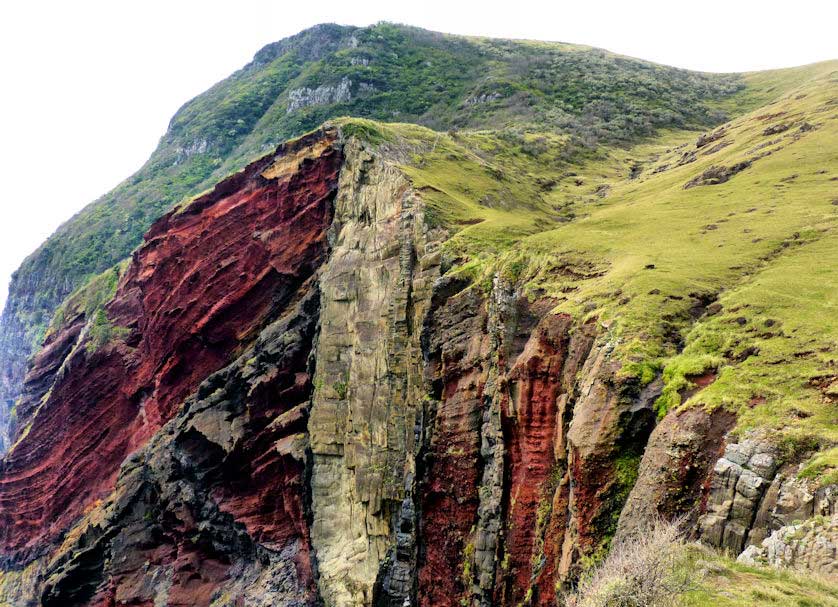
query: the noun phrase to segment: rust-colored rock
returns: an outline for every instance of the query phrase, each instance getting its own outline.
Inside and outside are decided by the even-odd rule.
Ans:
[[[319,292],[310,280],[301,287],[299,301],[261,332],[256,342],[230,365],[206,379],[162,431],[123,463],[114,491],[76,527],[48,565],[42,600],[44,607],[75,605],[134,605],[209,606],[223,594],[235,605],[259,600],[259,604],[310,605],[315,602],[316,590],[305,509],[305,435],[300,433],[311,388],[308,361],[317,321]]]
[[[543,531],[552,506],[553,496],[562,473],[560,465],[564,453],[555,453],[555,439],[560,432],[556,427],[562,423],[559,417],[559,396],[567,388],[562,383],[562,372],[569,340],[567,332],[572,320],[566,316],[548,316],[534,332],[532,337],[507,376],[509,397],[504,399],[503,414],[504,438],[507,445],[507,461],[509,489],[506,526],[507,530],[503,548],[508,557],[505,562],[506,571],[502,572],[510,605],[521,601],[530,585],[534,566],[540,572],[546,563],[543,548]]]
[[[41,552],[98,499],[111,491],[119,464],[132,451],[142,446],[177,410],[178,406],[205,378],[231,360],[232,354],[251,338],[264,322],[283,308],[323,261],[327,253],[326,231],[329,226],[341,157],[330,136],[319,133],[284,147],[223,182],[185,208],[168,214],[153,226],[120,283],[115,297],[105,308],[112,325],[123,328],[122,337],[92,352],[77,319],[55,335],[30,372],[22,407],[21,438],[3,462],[0,483],[0,550],[7,554],[23,551]]]
[[[488,371],[489,339],[486,330],[487,314],[485,301],[471,293],[448,294],[446,290],[462,289],[464,285],[451,282],[446,285],[425,330],[426,349],[431,353],[427,373],[436,402],[435,416],[432,420],[432,437],[423,461],[424,473],[419,489],[421,550],[418,577],[418,602],[422,606],[456,607],[470,595],[469,581],[471,566],[465,563],[474,550],[472,532],[477,516],[480,475],[480,434],[483,411],[483,393]]]
[[[701,408],[691,408],[684,410],[674,410],[667,414],[652,434],[640,465],[638,479],[621,514],[617,534],[618,538],[636,529],[655,517],[668,519],[688,515],[694,524],[700,511],[703,488],[716,461],[723,453],[724,437],[735,421],[734,415],[720,408],[709,413]]]
[[[503,399],[503,422],[507,456],[508,489],[505,539],[503,543],[504,567],[498,574],[501,595],[505,604],[514,605],[522,602],[529,592],[533,605],[554,605],[556,568],[559,558],[558,551],[566,526],[568,486],[564,476],[566,469],[566,446],[564,438],[568,399],[573,391],[577,373],[590,349],[593,337],[589,327],[584,327],[572,338],[573,319],[569,316],[547,314],[532,332],[523,350],[506,376],[508,398]]]

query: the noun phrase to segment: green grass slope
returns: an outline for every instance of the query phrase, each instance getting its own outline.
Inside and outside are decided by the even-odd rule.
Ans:
[[[824,577],[791,570],[780,570],[768,567],[744,565],[731,559],[697,547],[690,547],[682,564],[691,580],[695,580],[700,575],[692,588],[679,597],[681,605],[685,607],[740,607],[746,605],[750,607],[838,607],[838,591],[833,581]]]
[[[838,349],[838,145],[838,61],[807,69],[807,80],[787,86],[779,99],[718,127],[705,144],[694,132],[670,131],[658,139],[628,148],[604,147],[582,159],[570,171],[560,160],[570,138],[545,132],[517,138],[494,132],[436,133],[416,126],[367,124],[363,132],[393,149],[431,209],[431,219],[448,225],[455,233],[445,247],[451,271],[470,273],[486,289],[497,273],[522,285],[530,294],[556,297],[559,310],[598,319],[609,334],[625,373],[642,385],[661,375],[666,385],[657,405],[661,415],[677,406],[725,407],[738,413],[738,432],[757,430],[770,433],[789,458],[816,453],[804,473],[828,481],[836,475],[838,376],[835,354]],[[742,169],[724,178],[731,166]]]

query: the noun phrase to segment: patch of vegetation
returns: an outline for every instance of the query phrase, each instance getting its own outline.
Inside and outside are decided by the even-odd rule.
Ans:
[[[641,456],[637,454],[629,453],[625,453],[615,459],[615,471],[614,475],[615,481],[622,489],[621,494],[624,501],[628,496],[638,477],[639,467]]]
[[[682,565],[684,545],[680,539],[675,525],[661,521],[650,521],[647,527],[616,544],[604,560],[584,573],[575,591],[564,597],[566,607],[624,607],[634,606],[655,607],[676,607],[679,603],[679,596],[691,587],[691,575]]]
[[[679,598],[683,607],[739,607],[743,605],[758,607],[838,607],[838,591],[834,582],[818,575],[768,567],[745,565],[708,549],[693,545],[686,548],[681,566],[697,580],[695,587],[682,594]]]
[[[696,386],[688,378],[692,376],[698,376],[713,370],[721,364],[722,360],[720,356],[709,353],[702,353],[691,356],[682,355],[668,364],[663,375],[665,386],[656,403],[656,409],[661,417],[671,409],[678,406],[682,400],[682,393]]]
[[[561,465],[555,464],[552,469],[546,483],[542,486],[542,492],[536,510],[535,530],[530,564],[532,568],[531,580],[535,580],[546,563],[546,557],[544,553],[544,544],[548,537],[547,529],[553,510],[553,498],[564,474],[564,470]],[[508,571],[509,552],[504,554],[502,568]],[[527,596],[531,596],[533,590],[531,586],[527,590]],[[524,604],[529,604],[529,599],[525,598]]]
[[[340,128],[344,137],[348,139],[353,137],[372,145],[379,145],[387,141],[387,135],[385,130],[381,128],[379,124],[374,121],[357,118],[352,118],[340,119],[330,121]]]
[[[125,261],[93,277],[68,297],[55,312],[47,332],[48,335],[59,329],[62,324],[71,317],[82,314],[89,319],[93,318],[115,295],[120,277],[127,267],[128,262]]]
[[[473,528],[470,534],[470,538],[463,549],[461,579],[465,588],[470,588],[474,582],[472,569],[475,552],[474,537]]]
[[[113,341],[124,338],[129,333],[129,329],[113,325],[106,312],[103,308],[99,308],[94,314],[88,325],[87,341],[85,347],[88,355],[92,354]]]
[[[834,447],[826,451],[815,455],[807,462],[798,475],[801,478],[817,479],[820,486],[825,486],[838,484],[838,447]]]
[[[790,607],[838,607],[838,595],[834,582],[816,575],[759,566],[747,566],[700,545],[684,543],[675,524],[651,520],[645,528],[621,540],[601,563],[585,572],[575,590],[562,597],[566,607],[709,607],[771,606]]]
[[[60,329],[65,322],[82,315],[87,323],[85,348],[88,354],[92,354],[103,346],[127,335],[129,329],[112,325],[104,306],[115,296],[119,281],[128,264],[127,260],[93,277],[69,296],[57,309],[46,332],[46,337]]]
[[[347,396],[348,392],[348,385],[347,381],[340,380],[333,383],[333,389],[337,395],[340,400],[345,400]]]

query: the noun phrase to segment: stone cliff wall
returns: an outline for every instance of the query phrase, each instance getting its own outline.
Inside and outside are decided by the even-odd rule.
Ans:
[[[112,488],[118,467],[128,454],[144,444],[176,412],[181,403],[205,378],[228,362],[235,351],[286,304],[322,262],[327,250],[326,230],[330,224],[340,158],[326,136],[323,146],[314,150],[298,142],[303,158],[292,145],[280,154],[285,161],[296,163],[295,169],[286,174],[264,177],[267,161],[257,162],[183,209],[163,217],[148,233],[145,244],[137,251],[111,302],[93,318],[74,317],[52,335],[30,370],[18,408],[19,439],[0,466],[0,548],[5,554],[43,552],[86,510]],[[110,325],[114,340],[98,345],[91,337],[94,323]]]
[[[824,526],[824,537],[832,538],[834,527],[811,521],[827,521],[838,513],[838,488],[834,485],[821,486],[817,481],[798,477],[799,465],[783,461],[780,453],[767,437],[755,435],[737,442],[726,442],[726,435],[734,420],[732,414],[720,409],[709,412],[699,408],[670,412],[654,430],[642,460],[639,477],[621,514],[617,537],[629,532],[651,517],[682,518],[686,530],[696,539],[734,555],[745,555],[745,561],[807,567],[828,574],[834,573],[832,566],[824,564],[834,548],[834,539],[828,539],[823,551],[809,542],[786,544],[784,538],[797,532],[804,533]],[[807,527],[798,527],[808,520]]]
[[[439,275],[438,243],[424,225],[423,210],[404,175],[353,143],[348,146],[330,237],[333,251],[321,277],[321,321],[315,354],[317,365],[310,425],[312,456],[312,542],[318,558],[320,590],[326,605],[371,605],[377,580],[381,583],[380,592],[401,604],[412,592],[412,582],[399,568],[416,560],[411,546],[399,545],[403,526],[414,524],[411,519],[397,525],[401,512],[411,513],[418,437],[422,424],[423,380],[419,338],[429,302],[433,279]],[[389,563],[386,578],[378,579],[382,562]]]
[[[774,539],[755,559],[779,560],[789,552],[823,564],[821,545],[781,546],[777,534],[798,518],[835,515],[834,492],[808,487],[761,442],[724,443],[734,418],[724,411],[674,410],[658,424],[653,406],[661,380],[641,386],[612,357],[615,341],[598,323],[553,313],[555,301],[528,297],[498,275],[490,286],[450,271],[442,248],[449,232],[428,226],[422,196],[388,154],[333,130],[322,130],[282,147],[155,224],[120,279],[115,296],[100,311],[69,313],[30,365],[18,411],[16,443],[0,466],[0,605],[249,607],[262,605],[352,607],[552,605],[588,559],[602,556],[611,541],[651,516],[689,515],[705,541],[737,551]],[[106,320],[108,340],[95,337]]]

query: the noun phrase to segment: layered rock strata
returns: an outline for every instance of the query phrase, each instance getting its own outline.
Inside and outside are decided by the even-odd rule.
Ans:
[[[600,325],[553,312],[554,300],[528,297],[499,275],[488,285],[452,271],[443,246],[450,233],[427,222],[425,202],[394,159],[400,152],[371,146],[328,127],[282,147],[156,223],[121,275],[114,297],[102,307],[68,313],[29,366],[14,445],[0,468],[0,605],[249,607],[262,605],[358,607],[552,605],[588,559],[602,557],[613,535],[629,531],[646,517],[691,514],[704,540],[739,552],[799,518],[835,514],[835,493],[805,484],[760,440],[724,444],[734,418],[723,411],[675,410],[658,423],[653,405],[662,381],[643,384],[623,373],[612,355],[616,342]]]
[[[31,366],[17,410],[20,430],[16,446],[4,457],[0,482],[0,550],[8,554],[37,553],[48,547],[83,513],[112,489],[119,464],[171,419],[183,402],[205,378],[229,362],[236,351],[253,338],[262,325],[280,312],[325,259],[340,161],[332,136],[322,135],[283,148],[275,165],[273,157],[260,160],[184,208],[166,215],[153,226],[120,282],[116,295],[102,312],[117,338],[99,348],[89,334],[94,323],[102,323],[102,314],[69,318],[49,339]]]

